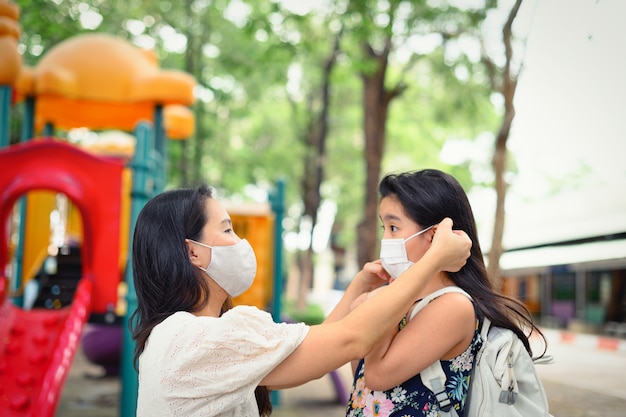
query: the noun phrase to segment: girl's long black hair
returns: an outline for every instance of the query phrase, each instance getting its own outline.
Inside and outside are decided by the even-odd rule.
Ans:
[[[381,198],[395,196],[402,205],[407,215],[416,222],[424,227],[438,223],[448,216],[453,220],[453,229],[463,230],[472,241],[471,254],[465,266],[458,272],[449,274],[452,281],[472,296],[479,317],[488,317],[494,326],[509,328],[517,334],[532,357],[532,351],[529,341],[530,334],[535,331],[544,341],[544,351],[540,356],[544,355],[547,347],[544,336],[534,323],[531,314],[523,303],[516,299],[506,296],[495,290],[488,276],[478,238],[475,220],[467,195],[460,184],[453,176],[435,169],[427,169],[419,171],[386,175],[378,186]]]
[[[134,230],[132,250],[132,267],[134,284],[137,296],[137,309],[133,312],[129,324],[133,338],[136,342],[134,357],[134,364],[137,369],[139,359],[153,328],[175,312],[182,311],[192,312],[200,310],[207,305],[210,295],[208,285],[201,271],[192,265],[187,252],[186,239],[200,241],[203,228],[208,220],[206,213],[206,202],[212,195],[211,189],[203,184],[195,188],[170,190],[160,194],[149,201],[140,212]],[[261,416],[269,416],[272,409],[268,391],[265,387],[257,387],[255,393]],[[232,301],[228,298],[221,310],[222,314],[232,307]]]

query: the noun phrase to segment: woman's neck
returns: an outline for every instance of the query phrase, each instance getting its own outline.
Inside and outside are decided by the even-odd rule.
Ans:
[[[222,289],[216,285],[212,286],[210,284],[209,293],[209,299],[207,304],[203,308],[193,312],[194,315],[199,316],[220,317],[222,308],[228,297],[228,294]]]
[[[219,317],[221,312],[221,306],[216,308],[215,306],[210,303],[203,308],[199,310],[193,312],[194,315],[200,317],[200,316]]]

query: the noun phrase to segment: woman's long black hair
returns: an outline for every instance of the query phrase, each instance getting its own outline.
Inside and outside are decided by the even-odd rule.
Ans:
[[[195,312],[206,306],[209,300],[209,287],[201,271],[190,263],[185,239],[201,241],[203,228],[208,220],[206,213],[206,201],[213,196],[210,188],[203,184],[195,188],[171,190],[160,194],[149,201],[140,212],[136,223],[133,237],[132,258],[133,279],[137,297],[137,308],[131,316],[130,325],[132,336],[136,343],[134,358],[134,364],[137,369],[139,357],[153,328],[171,315],[179,311]],[[268,391],[265,387],[257,387],[255,393],[261,416],[269,416],[272,409]],[[222,307],[222,314],[232,307],[232,301],[228,299]]]
[[[472,242],[471,254],[465,266],[458,272],[448,274],[452,281],[472,296],[478,316],[489,318],[494,326],[509,328],[517,334],[532,357],[532,351],[529,341],[530,333],[537,332],[544,340],[544,355],[546,346],[544,336],[534,323],[531,315],[525,305],[518,300],[504,295],[496,291],[489,280],[478,238],[474,216],[467,195],[457,180],[453,176],[438,170],[426,169],[420,171],[386,175],[378,186],[381,197],[395,196],[401,204],[409,217],[424,227],[439,223],[446,217],[453,219],[453,229],[462,230],[468,235]]]

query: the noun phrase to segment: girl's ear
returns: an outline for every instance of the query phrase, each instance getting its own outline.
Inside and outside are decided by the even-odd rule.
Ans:
[[[435,225],[427,232],[429,235],[430,242],[432,243],[433,240],[437,230],[438,225]]]

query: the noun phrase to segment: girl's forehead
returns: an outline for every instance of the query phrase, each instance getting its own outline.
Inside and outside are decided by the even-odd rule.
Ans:
[[[403,206],[397,198],[393,197],[385,197],[380,201],[379,208],[379,214],[380,218],[384,221],[389,220],[400,220],[408,218]]]

